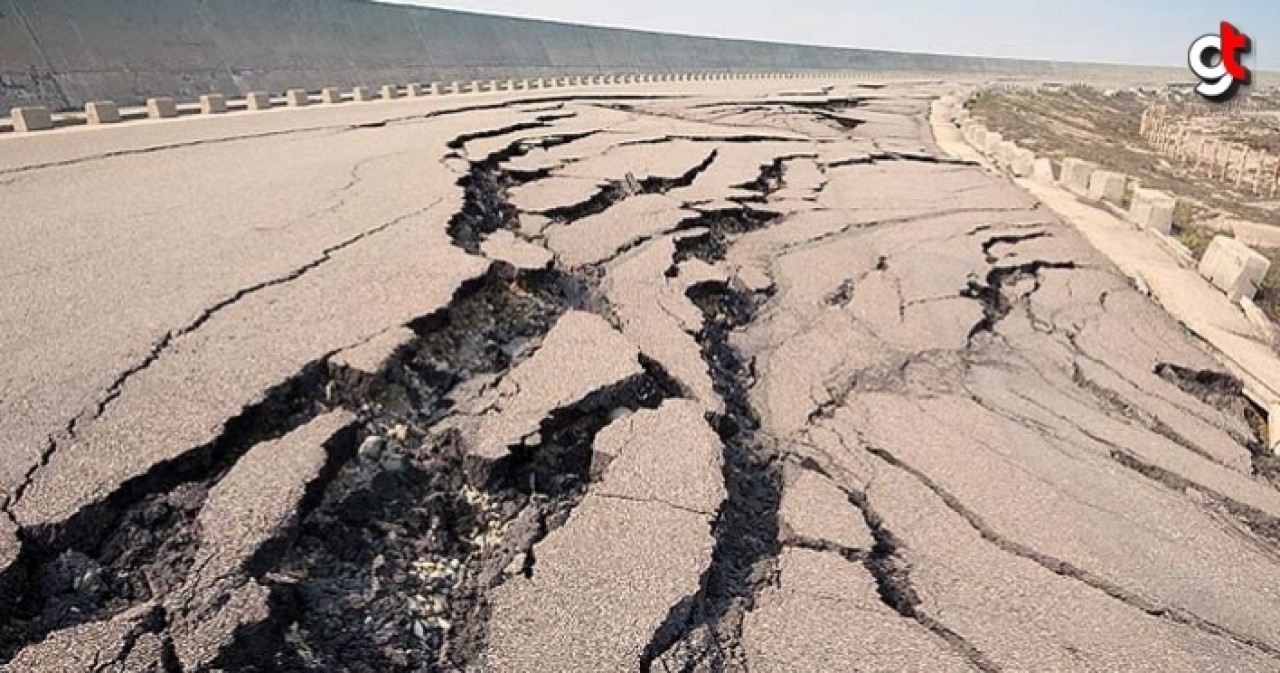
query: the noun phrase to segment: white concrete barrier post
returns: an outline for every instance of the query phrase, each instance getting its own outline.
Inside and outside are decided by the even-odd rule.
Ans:
[[[399,98],[399,87],[396,85],[383,85],[380,89],[380,97],[384,100],[394,100]]]
[[[343,100],[343,96],[341,90],[335,87],[326,87],[321,90],[321,100],[323,104],[340,104]]]
[[[121,121],[119,110],[115,103],[108,101],[94,101],[86,104],[85,108],[86,118],[89,124],[110,124],[117,123]]]
[[[1004,142],[1002,134],[988,131],[982,149],[988,156],[994,157],[1001,142]]]
[[[1067,158],[1062,161],[1060,181],[1063,186],[1080,194],[1087,194],[1089,186],[1089,180],[1095,168],[1090,162],[1075,158]]]
[[[1280,404],[1272,404],[1268,412],[1268,441],[1269,447],[1273,454],[1280,454]]]
[[[410,83],[406,85],[406,96],[410,98],[417,98],[422,97],[423,93],[422,86],[417,83]]]
[[[1030,177],[1033,173],[1036,159],[1034,154],[1031,150],[1019,148],[1014,151],[1010,164],[1010,169],[1013,174],[1018,177]]]
[[[1011,167],[1015,154],[1019,148],[1016,143],[1006,140],[999,142],[996,148],[996,159],[999,164],[1006,167]]]
[[[1167,235],[1171,233],[1173,217],[1176,207],[1176,198],[1169,193],[1157,190],[1140,188],[1135,190],[1130,204],[1129,215],[1130,219],[1141,228],[1154,230]]]
[[[1043,184],[1056,184],[1058,180],[1055,174],[1053,161],[1047,157],[1035,159],[1032,168],[1032,179]]]
[[[178,112],[176,104],[172,98],[166,97],[155,97],[147,99],[146,104],[147,116],[152,119],[157,119],[174,118],[178,116]]]
[[[39,106],[12,107],[10,114],[15,132],[26,133],[52,129],[54,125],[51,114],[47,108]]]
[[[352,97],[354,102],[368,102],[373,100],[373,92],[369,87],[357,86],[352,89]]]
[[[287,106],[295,108],[308,106],[310,103],[310,98],[308,92],[303,89],[296,89],[287,90],[285,96]]]
[[[269,93],[257,91],[247,93],[245,98],[247,109],[256,111],[261,110],[267,110],[271,108],[271,99]]]
[[[1201,260],[1199,267],[1200,274],[1225,293],[1231,302],[1235,302],[1245,297],[1252,298],[1256,293],[1260,284],[1270,267],[1270,263],[1267,258],[1235,239],[1224,236],[1218,236],[1213,239]]]
[[[225,96],[221,94],[205,94],[200,96],[201,114],[209,115],[210,114],[220,114],[225,113],[227,109]]]
[[[1088,199],[1094,201],[1106,201],[1119,205],[1123,200],[1127,183],[1127,175],[1112,171],[1098,170],[1091,174],[1087,195]]]

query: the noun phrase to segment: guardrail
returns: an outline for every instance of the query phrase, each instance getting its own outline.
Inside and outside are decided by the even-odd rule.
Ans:
[[[78,125],[108,125],[137,120],[216,115],[248,111],[395,100],[402,98],[418,99],[484,93],[535,91],[572,87],[603,87],[641,84],[684,83],[757,80],[798,80],[828,78],[867,80],[898,78],[934,77],[933,73],[902,71],[788,71],[743,73],[725,72],[579,75],[548,78],[436,82],[415,82],[402,85],[385,83],[376,90],[365,86],[358,86],[345,91],[337,87],[325,87],[318,90],[290,89],[282,93],[252,91],[239,98],[231,99],[220,93],[204,93],[195,101],[177,103],[173,98],[161,97],[148,99],[144,108],[122,109],[109,100],[88,102],[83,113],[51,113],[47,108],[36,106],[12,108],[8,124],[0,118],[0,132],[31,133]]]

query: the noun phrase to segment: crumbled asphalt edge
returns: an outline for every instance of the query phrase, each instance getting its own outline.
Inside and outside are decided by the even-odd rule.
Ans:
[[[711,263],[723,261],[728,249],[730,237],[750,232],[773,225],[781,219],[782,214],[755,210],[745,206],[741,208],[705,211],[696,216],[684,220],[678,225],[678,230],[706,229],[704,233],[682,237],[676,243],[676,250],[671,264],[665,272],[666,277],[673,278],[678,275],[680,263],[695,258]]]
[[[52,632],[88,622],[104,620],[177,587],[187,575],[200,537],[193,524],[208,492],[250,448],[262,442],[274,440],[305,424],[325,410],[323,361],[317,361],[266,394],[264,400],[228,421],[221,436],[211,443],[153,467],[147,473],[128,482],[100,504],[83,509],[62,525],[21,528],[22,551],[16,564],[23,579],[20,593],[0,608],[0,660],[8,661],[21,647],[40,640]]]
[[[1267,447],[1267,439],[1269,431],[1267,415],[1245,396],[1243,383],[1238,379],[1224,372],[1186,368],[1170,363],[1158,363],[1154,369],[1154,373],[1213,408],[1243,418],[1252,432],[1250,436],[1239,439],[1251,452],[1253,474],[1280,488],[1280,458]]]

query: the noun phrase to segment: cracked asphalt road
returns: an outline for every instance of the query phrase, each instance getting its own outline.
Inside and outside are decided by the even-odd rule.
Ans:
[[[1236,401],[1195,383],[1195,373],[1222,371],[1211,352],[1126,280],[1078,234],[1001,176],[939,155],[926,117],[943,83],[901,82],[883,87],[748,82],[590,95],[402,101],[70,132],[0,141],[3,352],[10,357],[0,380],[0,670],[989,671],[1280,671],[1280,491],[1252,468],[1258,440]]]

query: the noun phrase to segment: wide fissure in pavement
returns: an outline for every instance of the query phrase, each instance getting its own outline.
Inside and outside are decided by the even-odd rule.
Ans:
[[[723,478],[727,496],[713,527],[715,539],[711,562],[701,578],[698,592],[674,604],[641,655],[639,664],[642,671],[658,670],[722,670],[746,664],[740,645],[743,616],[754,607],[756,595],[769,582],[779,549],[778,518],[782,482],[779,455],[769,438],[759,433],[759,419],[747,396],[753,377],[752,365],[729,343],[730,332],[752,321],[759,305],[767,296],[739,291],[722,282],[706,282],[689,287],[688,296],[704,315],[703,329],[697,337],[715,389],[725,404],[725,411],[712,419],[723,444]],[[677,256],[698,256],[709,262],[722,253],[725,234],[755,228],[768,222],[748,216],[745,207],[738,218],[721,212],[705,216],[706,239],[720,244],[694,243],[678,249]]]

